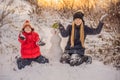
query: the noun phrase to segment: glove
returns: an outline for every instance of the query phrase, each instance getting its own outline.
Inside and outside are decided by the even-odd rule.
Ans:
[[[102,15],[100,19],[101,22],[104,22],[105,18],[109,15],[107,13],[103,15]]]
[[[64,26],[60,23],[58,23],[59,27]]]
[[[52,27],[52,28],[57,29],[59,28],[59,26],[57,22],[53,24]]]
[[[53,24],[52,27],[52,28],[59,29],[63,28],[63,25],[59,22],[57,22]]]
[[[39,40],[39,42],[38,40],[36,44],[40,46],[44,46],[45,44],[45,42]]]
[[[19,37],[21,40],[25,40],[26,39],[24,35],[23,35],[21,32]]]
[[[65,27],[60,23],[58,23],[59,27],[59,29],[63,29]]]

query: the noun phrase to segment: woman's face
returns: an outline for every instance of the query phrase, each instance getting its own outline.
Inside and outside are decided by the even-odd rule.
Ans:
[[[74,22],[77,26],[81,25],[82,21],[80,18],[76,18],[74,21]]]
[[[30,33],[32,30],[30,26],[26,26],[24,29],[24,30],[26,33]]]

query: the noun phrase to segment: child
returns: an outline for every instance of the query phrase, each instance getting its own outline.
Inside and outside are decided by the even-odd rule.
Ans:
[[[18,40],[21,44],[21,58],[19,58],[17,59],[17,63],[18,69],[22,69],[23,68],[27,65],[30,65],[32,61],[34,61],[40,63],[48,63],[49,62],[48,59],[47,59],[41,55],[40,49],[39,45],[42,45],[38,43],[40,42],[40,40],[39,36],[35,31],[34,33],[34,28],[32,28],[29,21],[27,20],[26,20],[23,26],[22,31],[19,35],[18,38]]]
[[[84,19],[83,21],[84,14],[80,11],[76,12],[73,16],[73,20],[72,25],[68,25],[67,29],[65,31],[65,29],[62,24],[59,23],[59,29],[62,36],[65,37],[69,36],[67,44],[65,48],[64,54],[62,56],[60,62],[64,63],[62,62],[68,63],[72,66],[77,65],[79,65],[83,63],[83,62],[87,62],[89,58],[90,60],[90,58],[92,59],[89,55],[89,57],[84,55],[85,51],[85,49],[84,42],[87,35],[95,35],[100,33],[102,29],[103,25],[103,20],[106,15],[102,16],[98,25],[96,29],[88,27],[88,26],[84,24]],[[74,61],[73,57],[74,58],[75,56],[77,61],[73,62]]]

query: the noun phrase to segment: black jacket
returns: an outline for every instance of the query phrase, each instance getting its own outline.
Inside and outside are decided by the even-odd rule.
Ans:
[[[71,38],[72,25],[68,25],[65,31],[65,28],[62,26],[60,26],[59,30],[60,28],[60,32],[62,36],[63,37],[68,37],[69,35],[69,38],[67,44],[65,48],[65,50],[77,50],[84,49],[81,44],[80,39],[80,30],[79,32],[80,29],[78,28],[81,28],[76,26],[75,29],[75,36],[74,40],[75,38],[74,43],[74,47],[73,48],[69,47],[71,46],[70,40],[71,42],[70,38],[71,40],[70,36]],[[84,25],[84,33],[85,39],[87,35],[95,35],[100,33],[102,29],[103,25],[102,21],[101,23],[100,21],[97,27],[98,28],[91,28],[86,25]]]

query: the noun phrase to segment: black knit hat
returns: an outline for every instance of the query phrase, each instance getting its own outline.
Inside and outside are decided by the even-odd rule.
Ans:
[[[78,12],[76,12],[73,16],[73,20],[76,20],[74,19],[79,18],[83,20],[84,14],[80,11]]]

